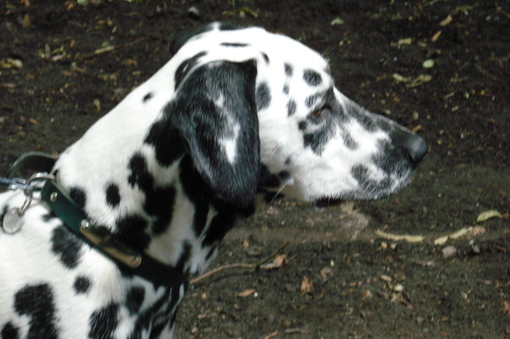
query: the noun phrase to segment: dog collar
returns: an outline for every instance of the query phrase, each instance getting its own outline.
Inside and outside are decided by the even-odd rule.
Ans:
[[[76,203],[60,186],[55,180],[45,179],[40,194],[41,200],[45,201],[50,209],[64,224],[71,231],[80,239],[99,251],[117,264],[122,273],[135,275],[145,279],[159,286],[165,286],[178,288],[187,281],[187,277],[180,271],[174,267],[163,264],[143,252],[135,250],[104,228],[96,226]],[[57,157],[38,152],[30,152],[19,158],[13,165],[9,171],[8,178],[12,177],[18,170],[29,169],[39,171],[50,172],[57,159]]]

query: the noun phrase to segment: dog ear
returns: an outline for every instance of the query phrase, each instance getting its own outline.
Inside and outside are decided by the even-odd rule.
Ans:
[[[176,97],[165,109],[166,116],[170,121],[170,125],[182,138],[195,167],[213,191],[217,193],[221,199],[238,207],[244,208],[252,205],[256,194],[260,173],[260,153],[257,112],[255,94],[255,85],[257,70],[255,61],[248,61],[240,63],[223,61],[215,61],[197,67],[186,75],[176,90]]]

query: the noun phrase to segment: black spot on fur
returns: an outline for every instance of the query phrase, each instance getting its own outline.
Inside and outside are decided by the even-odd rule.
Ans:
[[[266,165],[262,165],[261,172],[261,185],[264,187],[271,188],[275,188],[280,186],[280,180],[277,175],[270,173],[269,170]]]
[[[126,299],[126,306],[130,314],[133,315],[139,313],[141,307],[144,301],[145,295],[145,289],[142,287],[132,287],[127,294]]]
[[[218,203],[214,206],[219,213],[212,219],[203,241],[202,242],[202,247],[212,246],[222,240],[227,232],[233,227],[237,215],[237,211],[231,207],[225,204]]]
[[[288,95],[290,91],[289,86],[288,84],[285,84],[283,88],[283,93],[286,95]]]
[[[291,178],[291,174],[287,171],[282,171],[278,173],[278,177],[285,181],[289,180]]]
[[[151,230],[154,235],[159,235],[165,232],[169,225],[173,215],[173,206],[175,205],[176,189],[172,186],[158,188],[146,193],[146,199],[144,205],[144,209],[150,216],[155,217]]]
[[[57,226],[52,232],[52,236],[51,240],[52,244],[52,250],[59,258],[63,265],[69,268],[75,268],[78,264],[81,255],[80,252],[83,243],[64,226]]]
[[[266,53],[262,53],[262,55],[267,65],[268,63],[269,65],[270,60],[267,54]]]
[[[208,250],[207,255],[206,253],[205,259],[207,260],[211,259],[211,257],[215,254],[217,249],[217,245],[215,244],[213,244]]]
[[[129,167],[130,173],[128,177],[128,183],[133,187],[138,186],[141,190],[151,188],[153,183],[153,179],[151,175],[148,170],[145,157],[141,153],[137,153],[132,156],[129,163]]]
[[[257,108],[258,110],[262,110],[268,108],[270,104],[271,100],[271,95],[269,87],[267,83],[263,82],[263,83],[259,84],[256,90],[256,100]]]
[[[114,339],[114,334],[118,324],[118,310],[119,306],[113,303],[105,307],[92,313],[92,314],[89,320],[90,330],[88,336],[90,338]]]
[[[182,250],[181,254],[175,266],[177,270],[183,270],[185,263],[190,259],[192,246],[190,242],[188,241],[183,241],[182,246],[181,244]],[[183,273],[187,274],[190,272],[185,272]]]
[[[323,92],[319,92],[309,96],[305,99],[305,105],[309,108],[310,108],[317,104],[317,101],[322,98],[323,98],[324,94]]]
[[[152,231],[155,235],[162,234],[167,228],[172,218],[173,212],[172,207],[174,204],[176,192],[174,186],[160,187],[155,187],[154,178],[149,172],[145,157],[137,152],[130,160],[129,168],[131,172],[127,180],[133,187],[138,186],[139,189],[144,192],[145,196],[144,206],[145,212],[153,218]],[[140,223],[143,223],[143,228],[147,227],[147,221],[139,216],[135,216],[137,228],[141,233]],[[123,225],[128,221],[128,224],[132,222],[133,216],[117,222]],[[128,228],[123,228],[126,232]]]
[[[307,127],[307,122],[305,121],[300,121],[298,124],[298,126],[299,130],[304,131]]]
[[[293,74],[293,66],[287,63],[284,64],[285,74],[289,77],[291,77]]]
[[[355,141],[351,135],[351,134],[346,131],[345,130],[342,136],[344,143],[345,146],[351,150],[356,150],[359,146],[359,144]]]
[[[155,155],[156,159],[161,166],[169,166],[177,160],[185,151],[182,140],[175,130],[173,130],[169,121],[169,117],[165,117],[153,124],[144,142],[155,147]]]
[[[288,116],[291,116],[295,114],[297,107],[296,102],[293,100],[289,100],[289,102],[287,104],[287,110]]]
[[[193,222],[193,228],[195,236],[199,236],[206,225],[208,212],[210,207],[210,202],[213,198],[213,194],[211,190],[194,167],[191,159],[189,156],[185,156],[180,163],[180,174],[179,178],[185,194],[192,203],[193,203],[195,210]]]
[[[249,44],[243,43],[227,43],[225,42],[220,44],[221,46],[230,47],[234,47],[238,48],[241,47],[245,47],[249,46]]]
[[[0,333],[0,335],[2,339],[18,339],[19,337],[19,329],[12,324],[12,323],[9,322],[5,324]]]
[[[138,249],[143,250],[147,248],[150,242],[150,236],[146,232],[148,226],[148,222],[144,217],[137,215],[128,215],[116,221],[117,228],[118,232],[118,237]]]
[[[69,192],[70,196],[77,204],[81,209],[84,209],[86,205],[87,200],[85,191],[77,187],[71,187]]]
[[[148,332],[150,329],[150,338],[159,338],[163,330],[168,324],[171,329],[175,318],[175,314],[177,310],[177,303],[181,300],[180,290],[178,287],[173,289],[166,289],[160,298],[153,303],[152,306],[140,313],[135,322],[133,332],[129,335],[128,339],[135,339],[142,338],[144,333]],[[156,314],[158,321],[156,325],[154,321]],[[170,304],[167,300],[171,300]]]
[[[380,181],[376,181],[369,178],[369,172],[367,168],[362,165],[352,167],[351,174],[358,182],[359,186],[358,190],[366,192],[388,191],[391,187],[392,180],[388,177],[387,177]]]
[[[385,172],[388,176],[393,175],[402,176],[409,167],[411,160],[405,149],[396,146],[395,140],[391,141],[387,140],[379,140],[377,145],[379,152],[371,158],[377,167]]]
[[[289,157],[285,160],[284,164],[286,165],[290,165],[292,161],[291,157]]]
[[[106,191],[106,202],[112,207],[117,207],[119,204],[121,199],[118,185],[112,183],[107,186]]]
[[[322,84],[322,79],[321,75],[317,72],[313,70],[308,69],[304,71],[303,78],[308,85],[313,86],[317,86],[321,84]]]
[[[303,136],[304,140],[304,147],[311,147],[315,154],[321,155],[324,148],[328,141],[334,136],[334,132],[335,128],[333,124],[324,124],[312,133],[308,133]]]
[[[42,215],[42,220],[46,223],[56,218],[59,218],[52,212],[45,214]]]
[[[368,176],[368,170],[365,166],[361,165],[357,165],[359,166],[354,166],[351,171],[351,175],[359,182],[366,181],[366,180]]]
[[[188,59],[183,61],[177,68],[175,72],[175,89],[177,90],[184,79],[190,70],[192,70],[198,63],[200,58],[201,58],[207,54],[208,53],[204,51],[199,53],[192,57]]]
[[[151,92],[148,93],[144,96],[142,100],[143,100],[143,103],[145,103],[153,97],[153,93]]]
[[[89,278],[82,276],[78,276],[75,280],[73,285],[74,289],[77,294],[86,294],[90,289],[92,284]]]
[[[29,317],[29,328],[27,338],[37,339],[35,338],[56,339],[58,332],[55,326],[55,307],[53,293],[49,285],[47,284],[41,284],[37,285],[29,285],[24,287],[15,294],[14,301],[14,310],[20,315]]]

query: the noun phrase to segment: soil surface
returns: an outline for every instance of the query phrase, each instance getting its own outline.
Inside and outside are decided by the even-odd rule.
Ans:
[[[510,337],[510,186],[510,66],[510,6],[507,1],[441,0],[426,1],[330,0],[305,1],[145,0],[140,3],[117,1],[79,5],[75,1],[3,0],[0,4],[0,168],[2,174],[21,153],[32,150],[59,153],[78,138],[95,121],[115,106],[129,91],[147,79],[170,58],[169,46],[176,33],[213,21],[227,20],[244,25],[255,25],[293,37],[324,54],[329,59],[338,89],[370,110],[389,117],[425,136],[431,148],[409,187],[387,199],[374,202],[353,202],[319,211],[310,206],[286,199],[262,206],[254,216],[242,221],[226,238],[216,264],[258,263],[285,245],[277,254],[286,256],[282,266],[272,270],[227,269],[192,285],[180,312],[175,337],[180,338],[492,338]],[[497,210],[504,216],[476,223],[482,211]],[[424,238],[390,239],[387,234],[420,236]],[[423,67],[426,60],[433,60],[433,67]],[[190,14],[188,9],[193,6],[198,10]]]

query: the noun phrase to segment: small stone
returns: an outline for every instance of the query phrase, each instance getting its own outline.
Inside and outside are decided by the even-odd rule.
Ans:
[[[445,259],[449,258],[455,255],[457,250],[456,249],[454,246],[448,246],[444,248],[443,248],[442,252]]]

